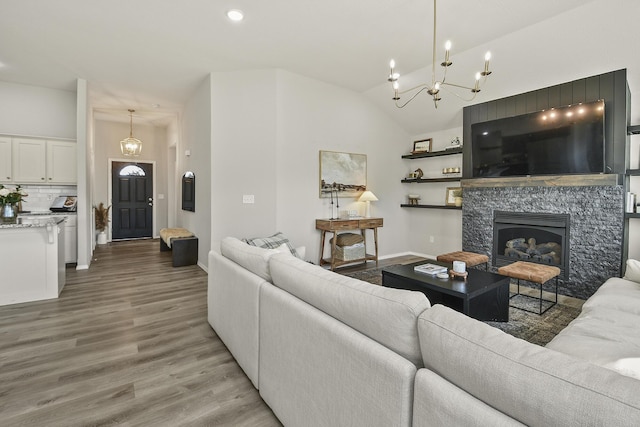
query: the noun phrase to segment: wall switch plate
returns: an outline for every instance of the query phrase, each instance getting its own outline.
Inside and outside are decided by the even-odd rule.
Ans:
[[[430,243],[434,243],[435,239],[434,236],[429,236],[429,241]]]
[[[251,204],[255,203],[255,196],[253,195],[243,195],[243,204]]]

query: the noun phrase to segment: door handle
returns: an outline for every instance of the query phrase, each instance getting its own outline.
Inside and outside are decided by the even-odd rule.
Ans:
[[[151,202],[148,203],[149,206],[153,206],[153,203]]]

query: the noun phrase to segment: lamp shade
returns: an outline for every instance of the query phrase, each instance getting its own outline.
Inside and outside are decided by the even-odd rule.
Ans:
[[[366,204],[366,208],[365,217],[369,218],[370,216],[371,218],[370,211],[370,202],[373,201],[378,201],[378,198],[370,191],[364,191],[357,201],[361,202],[365,202]]]
[[[378,198],[372,192],[367,190],[368,191],[363,192],[361,196],[360,196],[358,200],[359,202],[363,202],[378,201]]]

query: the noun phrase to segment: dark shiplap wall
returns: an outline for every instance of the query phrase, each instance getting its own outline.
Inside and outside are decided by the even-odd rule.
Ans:
[[[517,95],[467,107],[463,111],[463,178],[471,178],[472,168],[471,131],[471,124],[528,113],[550,108],[557,107],[583,102],[589,102],[601,99],[605,100],[605,159],[608,173],[624,174],[627,167],[625,160],[627,132],[627,126],[630,121],[629,91],[626,77],[627,73],[625,69],[577,80]]]

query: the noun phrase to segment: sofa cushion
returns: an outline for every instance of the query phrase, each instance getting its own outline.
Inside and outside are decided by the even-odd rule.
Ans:
[[[269,269],[268,261],[271,256],[279,252],[274,249],[265,249],[258,247],[249,245],[234,237],[226,237],[221,241],[220,248],[222,255],[238,264],[267,281],[271,282],[271,275]]]
[[[527,425],[640,425],[640,382],[607,369],[553,350],[535,345],[508,335],[497,329],[441,305],[436,305],[421,314],[418,321],[418,326],[425,367],[431,370],[476,398]]]
[[[288,238],[285,237],[283,233],[278,232],[268,237],[243,238],[242,241],[250,245],[259,247],[267,249],[275,249],[279,247],[283,244],[286,244],[290,251],[294,256],[298,256],[296,250],[291,244]]]
[[[625,375],[640,379],[640,331],[638,327],[639,315],[601,306],[596,308],[584,311],[579,317],[575,319],[552,340],[546,347],[613,370]]]
[[[625,279],[640,283],[640,261],[632,259],[628,259],[626,263],[626,267],[624,279]]]
[[[278,254],[270,258],[269,262],[274,284],[302,300],[398,353],[418,366],[422,365],[420,350],[417,334],[417,316],[431,305],[422,292],[386,288],[344,276],[338,274],[289,256]]]
[[[599,307],[605,307],[631,313],[640,316],[640,283],[620,278],[610,278],[583,304],[582,311],[587,311]]]

